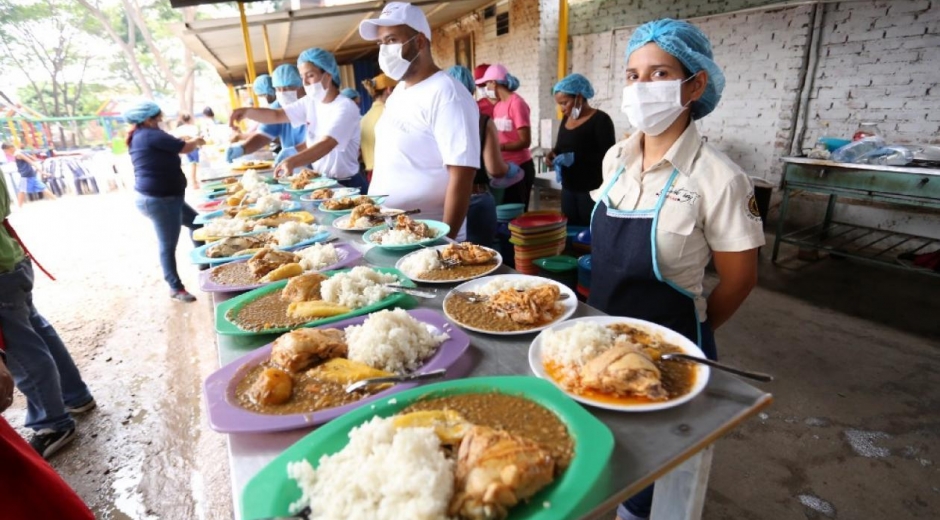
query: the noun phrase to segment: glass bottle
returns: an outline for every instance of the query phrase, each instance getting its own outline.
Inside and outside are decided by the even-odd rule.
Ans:
[[[882,136],[882,135],[875,122],[861,122],[854,134],[852,140],[857,141],[867,137]]]

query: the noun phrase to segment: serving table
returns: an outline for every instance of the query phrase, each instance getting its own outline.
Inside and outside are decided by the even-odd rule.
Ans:
[[[721,372],[713,370],[708,385],[700,395],[688,403],[663,411],[643,413],[623,413],[588,407],[589,411],[609,427],[615,438],[614,452],[595,489],[586,489],[578,510],[581,519],[610,518],[609,513],[622,501],[652,483],[657,482],[652,518],[676,520],[700,518],[711,457],[711,444],[771,403],[772,395]],[[537,333],[514,336],[494,336],[466,331],[471,338],[471,345],[466,354],[449,370],[447,378],[501,375],[531,375],[527,358],[529,346]],[[254,434],[228,434],[228,442],[235,516],[240,519],[242,491],[249,480],[262,468],[293,443],[309,433],[310,429],[283,432]],[[218,335],[219,363],[224,365],[253,350],[274,340],[276,335],[240,337]],[[390,253],[366,246],[360,233],[333,231],[336,236],[364,252],[363,263],[377,267],[392,267],[404,253]],[[442,313],[443,298],[453,285],[419,284],[423,290],[437,290],[438,296],[433,299],[415,300],[412,306],[433,309]],[[603,315],[600,311],[580,302],[573,317]],[[215,292],[215,305],[233,295]],[[329,215],[317,211],[318,223],[329,222]],[[494,275],[516,272],[502,265]]]
[[[886,166],[842,163],[798,157],[785,157],[781,205],[772,257],[776,263],[781,243],[790,243],[805,249],[827,251],[833,254],[888,266],[906,268],[895,259],[902,253],[930,252],[940,245],[940,241],[935,238],[912,235],[863,226],[834,219],[834,212],[838,198],[842,197],[871,202],[918,208],[940,209],[940,170],[931,168]],[[784,234],[784,227],[792,195],[799,191],[828,195],[828,205],[822,221],[811,226]],[[929,270],[917,271],[940,277],[940,272]]]

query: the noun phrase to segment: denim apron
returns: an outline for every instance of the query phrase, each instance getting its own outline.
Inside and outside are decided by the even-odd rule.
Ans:
[[[587,303],[610,315],[643,319],[669,328],[681,334],[700,347],[708,358],[716,359],[715,341],[710,326],[699,321],[695,305],[695,295],[662,276],[657,258],[656,230],[661,209],[678,174],[678,170],[674,169],[653,208],[627,211],[612,209],[608,194],[623,172],[625,166],[621,166],[604,189],[591,215],[592,257],[592,271],[597,280],[593,283]]]

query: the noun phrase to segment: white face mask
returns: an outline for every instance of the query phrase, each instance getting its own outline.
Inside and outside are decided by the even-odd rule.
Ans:
[[[580,117],[582,109],[581,105],[572,108],[571,112],[570,110],[570,115],[571,119],[576,120]]]
[[[297,101],[298,95],[296,91],[277,91],[276,94],[276,98],[278,102],[282,107],[290,104]]]
[[[397,81],[401,80],[407,72],[411,64],[417,57],[417,55],[411,60],[407,60],[402,57],[402,53],[403,45],[418,37],[416,35],[404,43],[393,44],[381,44],[378,60],[381,71],[391,78]]]
[[[310,96],[316,101],[321,103],[327,94],[327,89],[323,86],[322,81],[307,85],[303,85],[307,96]]]
[[[492,99],[496,99],[497,97],[496,91],[493,89],[485,88],[484,91],[486,97]]]
[[[655,136],[659,135],[669,128],[688,107],[681,102],[681,85],[692,78],[685,80],[638,82],[624,87],[621,111],[626,114],[631,125],[648,135]]]

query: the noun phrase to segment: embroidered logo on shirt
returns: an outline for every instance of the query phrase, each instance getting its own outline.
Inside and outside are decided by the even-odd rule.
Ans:
[[[511,119],[507,118],[493,118],[494,125],[498,131],[503,132],[509,132],[513,130],[513,123]]]
[[[690,205],[694,205],[701,196],[697,193],[683,188],[676,188],[668,190],[667,199],[672,201]],[[661,195],[661,190],[655,194],[657,198]]]
[[[747,205],[748,218],[754,221],[758,222],[762,221],[760,214],[758,205],[754,194],[751,194],[748,200]]]

